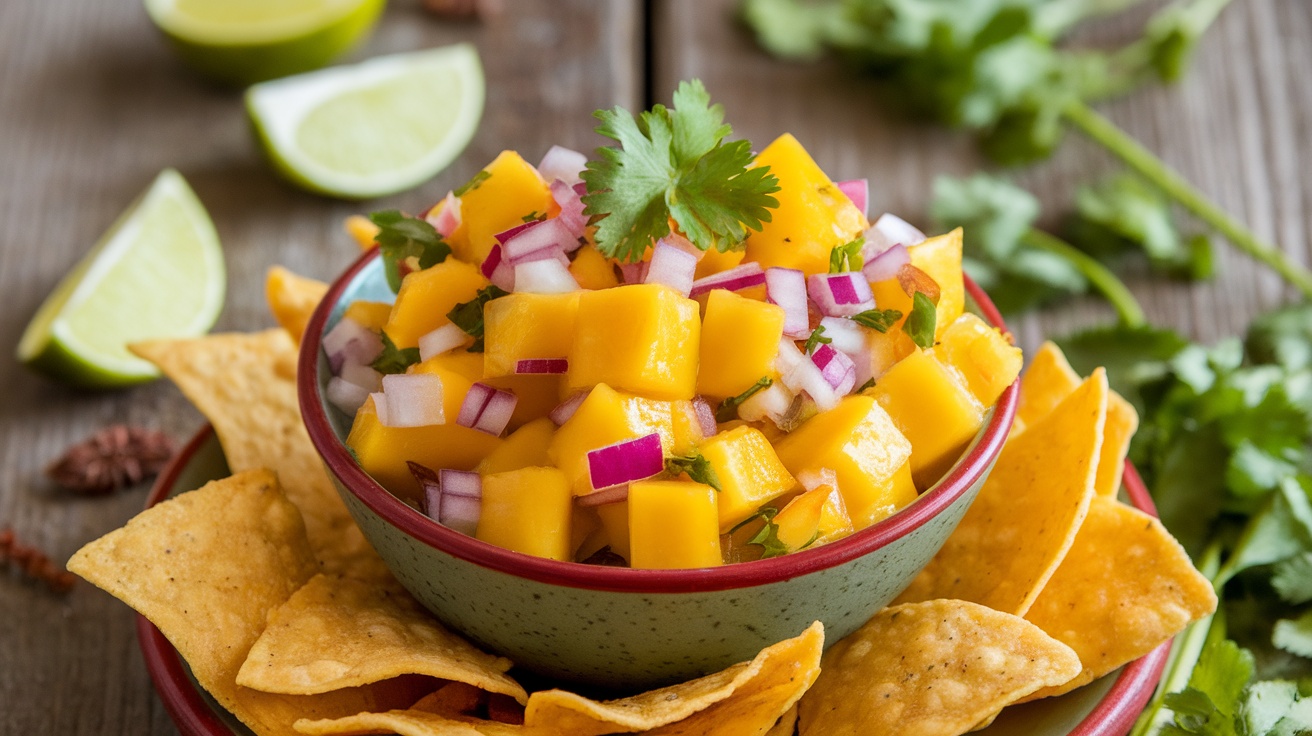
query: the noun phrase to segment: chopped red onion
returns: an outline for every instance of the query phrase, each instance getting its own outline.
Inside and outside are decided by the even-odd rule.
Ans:
[[[571,252],[582,245],[588,222],[588,218],[584,213],[585,206],[579,194],[574,187],[564,181],[557,179],[551,183],[551,192],[561,211],[555,219],[559,220],[574,237],[574,245],[565,247],[566,252]]]
[[[491,283],[508,292],[514,290],[514,270],[510,263],[503,258],[503,246],[495,243],[481,266],[482,273]]]
[[[420,497],[420,510],[436,522],[440,506],[441,486],[439,476],[437,472],[421,464],[411,461],[405,461],[411,474],[420,486],[422,493]]]
[[[545,181],[560,180],[570,186],[581,181],[580,174],[586,166],[587,158],[583,153],[554,144],[543,157],[537,167],[539,173]]]
[[[544,294],[567,293],[578,290],[581,288],[566,266],[561,264],[559,260],[553,259],[531,261],[514,266],[514,281],[515,291],[521,293],[537,293]]]
[[[846,396],[855,386],[855,366],[851,358],[826,343],[820,346],[811,356],[811,361],[820,369],[823,376],[838,396]]]
[[[659,433],[652,433],[642,437],[617,443],[588,452],[587,456],[590,484],[595,491],[655,476],[664,471],[664,459]]]
[[[838,188],[849,198],[857,209],[861,211],[862,215],[868,217],[868,190],[869,184],[868,179],[862,179],[843,181],[837,183]]]
[[[875,378],[873,371],[874,367],[872,351],[868,346],[862,350],[848,356],[852,359],[855,366],[855,386],[865,386],[871,379]]]
[[[498,437],[505,429],[510,420],[517,402],[517,396],[512,392],[497,389],[482,383],[474,383],[465,397],[456,421],[458,425],[479,430]]]
[[[690,296],[695,297],[715,289],[725,289],[733,291],[737,291],[756,286],[764,285],[766,281],[765,273],[758,263],[751,262],[694,281],[690,290]]]
[[[851,356],[858,354],[867,348],[867,335],[864,328],[850,319],[839,317],[824,317],[820,322],[820,326],[825,328],[824,337],[829,338],[833,348]]]
[[[502,257],[513,265],[533,260],[541,260],[543,256],[531,256],[531,254],[554,250],[563,253],[577,246],[577,237],[557,218],[532,222],[510,234],[502,243],[503,248]],[[568,268],[568,258],[564,263]]]
[[[836,274],[818,274],[810,276],[808,280],[808,293],[823,315],[836,317],[849,316],[874,308],[874,299],[869,284],[862,274],[848,272]]]
[[[482,477],[475,472],[446,469],[438,471],[440,482],[440,502],[436,519],[446,527],[470,536],[475,536],[481,512],[482,488]]]
[[[624,262],[620,264],[621,277],[625,284],[635,284],[642,283],[646,274],[649,264],[645,260],[633,263]]]
[[[801,270],[773,267],[765,270],[767,301],[783,308],[785,313],[783,335],[802,340],[810,334],[807,290],[805,274]]]
[[[777,424],[787,414],[793,403],[795,396],[790,390],[779,381],[775,381],[768,387],[756,393],[740,404],[738,408],[738,417],[746,421],[753,422],[768,419]]]
[[[370,395],[370,390],[335,376],[329,379],[325,391],[327,400],[347,415],[354,415],[365,402]]]
[[[820,369],[808,356],[803,355],[794,342],[785,338],[781,342],[779,354],[776,359],[776,367],[781,375],[780,381],[795,394],[804,393],[810,396],[819,410],[826,411],[837,405],[839,397]]]
[[[629,484],[624,484],[576,497],[575,501],[580,507],[592,507],[627,501],[629,489]]]
[[[374,361],[383,348],[380,336],[351,318],[343,317],[335,326],[324,335],[322,344],[329,361],[330,368],[336,376],[347,361],[359,364],[368,364]]]
[[[550,412],[549,417],[557,426],[562,426],[572,417],[579,407],[588,396],[588,392],[580,392],[575,394],[557,406]]]
[[[698,261],[697,257],[664,238],[655,244],[650,263],[644,278],[644,283],[652,283],[663,284],[672,288],[685,297],[689,296],[694,280],[694,275]]]
[[[481,498],[482,492],[482,482],[480,474],[476,472],[444,468],[438,471],[442,495]]]
[[[443,384],[440,377],[432,374],[417,373],[413,374],[392,374],[384,376],[382,381],[385,410],[378,413],[380,422],[385,426],[397,428],[445,424]]]
[[[868,282],[878,282],[894,278],[903,265],[910,263],[909,253],[907,247],[901,243],[897,243],[880,253],[867,260],[862,270],[863,274]]]
[[[564,358],[554,358],[552,359],[526,359],[518,360],[514,372],[518,374],[565,374],[568,369],[568,360]]]
[[[424,219],[444,238],[449,238],[461,223],[461,200],[449,191],[443,201],[429,210],[425,215]],[[439,210],[435,215],[434,210]]]
[[[885,213],[880,216],[871,227],[865,232],[866,246],[862,254],[871,253],[867,258],[867,262],[871,256],[876,255],[899,243],[905,246],[914,245],[925,240],[927,236],[921,231],[895,215]]]
[[[494,236],[498,244],[505,245],[508,241],[521,233],[538,224],[537,220],[531,221],[519,224],[499,233]]]
[[[426,361],[435,356],[447,352],[463,345],[468,341],[470,336],[453,323],[448,323],[418,338],[418,347],[421,360]]]
[[[714,436],[718,431],[718,425],[716,419],[714,410],[704,397],[698,396],[692,400],[692,407],[700,429],[704,438],[708,438]]]

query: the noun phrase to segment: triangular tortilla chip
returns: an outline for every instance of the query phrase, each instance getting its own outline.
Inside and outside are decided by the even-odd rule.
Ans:
[[[465,717],[448,717],[421,710],[396,710],[380,713],[362,713],[344,718],[319,720],[305,719],[296,722],[295,727],[299,733],[311,736],[354,736],[366,734],[395,734],[403,736],[527,736],[528,732],[521,726]]]
[[[898,603],[950,597],[979,603],[1004,612],[1023,616],[1068,551],[1090,504],[1106,409],[1107,385],[1104,370],[1099,369],[1051,412],[1005,446],[974,503],[942,548],[899,599]]]
[[[764,736],[793,736],[796,732],[798,716],[798,706],[794,705],[787,711]]]
[[[1189,623],[1214,611],[1218,600],[1209,581],[1196,570],[1184,550],[1157,519],[1112,499],[1096,497],[1067,557],[1027,613],[1025,618],[1073,648],[1083,663],[1083,671],[1069,683],[1035,692],[1034,698],[1063,694],[1146,654],[1184,629]]]
[[[266,275],[266,299],[273,315],[278,322],[288,333],[296,344],[300,342],[311,316],[327,292],[328,285],[323,282],[301,276],[281,266],[272,266]]]
[[[1062,683],[1079,673],[1080,663],[1073,651],[1021,618],[963,601],[936,600],[886,608],[854,633],[838,642],[823,656],[821,676],[799,704],[799,732],[803,736],[864,736],[868,734],[898,734],[902,736],[959,736],[1016,700],[1044,686]]]
[[[270,614],[265,631],[255,643],[237,677],[238,684],[263,691],[293,694],[312,694],[373,683],[409,674],[423,675],[469,684],[487,691],[512,696],[522,703],[527,702],[527,692],[505,673],[513,664],[507,659],[484,653],[443,627],[401,587],[318,574]]]
[[[327,475],[302,423],[295,383],[297,348],[284,330],[274,329],[261,332],[217,334],[191,339],[149,341],[129,346],[134,353],[158,366],[213,424],[231,469],[235,472],[266,467],[276,471],[289,499],[302,511],[311,545],[325,572],[348,574],[368,579],[387,578],[389,574],[354,522]]]
[[[288,501],[271,472],[258,469],[216,481],[145,510],[126,525],[81,548],[69,562],[68,568],[128,604],[156,625],[188,663],[198,682],[226,709],[263,736],[295,734],[292,725],[299,717],[334,718],[367,710],[393,708],[413,700],[409,694],[392,693],[390,688],[355,688],[318,696],[270,695],[238,686],[235,677],[249,649],[264,629],[267,613],[285,601],[317,570],[299,511]]]
[[[768,647],[749,662],[741,663],[702,678],[618,700],[596,701],[561,690],[537,691],[530,696],[525,716],[525,728],[549,734],[583,736],[650,731],[668,736],[726,734],[731,732],[716,730],[715,724],[751,718],[750,724],[761,723],[759,733],[767,731],[815,678],[823,643],[823,626],[817,621],[799,636]],[[731,733],[754,733],[750,728]]]

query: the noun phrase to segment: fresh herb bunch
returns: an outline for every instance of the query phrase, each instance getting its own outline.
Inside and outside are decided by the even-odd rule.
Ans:
[[[452,253],[451,248],[431,224],[422,219],[406,215],[396,210],[373,212],[369,218],[379,229],[375,239],[379,246],[388,284],[394,293],[399,290],[404,273],[408,270],[417,270],[427,268],[442,262]]]
[[[779,202],[771,194],[779,190],[777,177],[770,174],[768,166],[749,168],[753,157],[749,141],[725,141],[732,128],[725,123],[722,105],[711,105],[709,95],[699,80],[681,82],[673,96],[672,109],[659,104],[635,117],[620,107],[593,113],[602,122],[595,131],[619,143],[620,147],[601,147],[582,175],[588,191],[582,198],[586,213],[597,225],[595,240],[601,253],[629,262],[639,261],[647,248],[671,231],[671,220],[688,240],[704,251],[713,247],[722,252],[739,248],[750,230],[760,230]]]

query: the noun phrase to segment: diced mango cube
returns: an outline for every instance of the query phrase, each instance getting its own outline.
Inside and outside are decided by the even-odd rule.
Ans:
[[[477,267],[455,259],[450,258],[429,268],[407,274],[403,280],[384,330],[398,348],[417,347],[419,338],[431,331],[449,323],[447,313],[458,304],[474,299],[479,289],[487,286],[487,281]]]
[[[964,314],[958,318],[940,334],[939,343],[930,352],[932,356],[951,368],[962,377],[965,386],[983,407],[991,407],[1005,389],[1015,381],[1024,362],[1020,348],[1013,346],[1005,335],[974,314]]]
[[[458,258],[474,264],[482,264],[496,242],[496,235],[523,223],[525,216],[535,213],[548,215],[558,211],[548,185],[533,167],[514,151],[504,151],[482,170],[486,176],[472,188],[460,195],[461,209],[461,222],[448,240]]]
[[[572,496],[564,476],[558,469],[547,467],[527,467],[515,470],[483,476],[482,485],[482,508],[476,535],[478,539],[517,552],[558,560],[569,560],[572,556],[571,540]]]
[[[486,433],[451,423],[418,427],[396,428],[384,426],[378,421],[372,397],[357,413],[346,443],[355,455],[362,469],[398,497],[417,502],[421,492],[406,463],[412,461],[434,470],[444,468],[470,470],[501,444],[502,440]]]
[[[707,439],[700,448],[702,454],[714,469],[722,488],[718,502],[720,530],[726,531],[753,514],[764,504],[792,490],[797,482],[780,461],[775,449],[760,431],[750,426],[741,426]]]
[[[482,369],[482,355],[458,350],[438,355],[409,367],[407,373],[417,373],[437,375],[442,380],[444,413],[449,423],[453,423],[459,413],[465,398],[473,383],[479,380]]]
[[[586,390],[601,383],[656,399],[691,399],[695,394],[701,322],[697,303],[683,297],[668,287],[657,284],[636,284],[598,291],[585,291],[580,294],[576,333],[569,359],[568,386],[570,390]]]
[[[633,568],[664,569],[713,567],[722,564],[720,549],[716,491],[705,484],[673,481],[642,481],[631,484],[628,497],[630,564]]]
[[[826,489],[818,488],[814,490],[826,490],[825,502],[822,508],[819,526],[819,538],[815,541],[817,545],[829,543],[850,535],[855,531],[853,523],[848,513],[845,502],[840,490],[835,487]],[[909,465],[904,466],[909,472]]]
[[[936,336],[941,336],[945,329],[964,312],[964,285],[962,273],[962,228],[956,228],[948,233],[930,238],[907,249],[911,264],[922,270],[937,282],[941,293],[936,307]]]
[[[562,375],[517,375],[483,379],[483,383],[496,388],[514,393],[518,399],[508,428],[513,431],[527,423],[546,416],[560,403],[561,392],[564,380]]]
[[[749,388],[764,376],[778,377],[774,365],[783,331],[785,313],[779,306],[749,299],[727,290],[710,291],[702,324],[697,385],[698,393],[719,399],[738,395]]]
[[[605,532],[595,508],[584,507],[576,504],[570,504],[573,506],[571,514],[571,528],[570,551],[571,559],[582,560],[599,550],[605,543]],[[585,550],[584,545],[590,547]]]
[[[789,552],[794,552],[819,542],[821,520],[828,497],[833,493],[833,489],[826,487],[817,487],[816,489],[802,493],[787,503],[772,520],[777,527],[777,537],[785,545]]]
[[[867,333],[867,344],[869,348],[870,376],[877,380],[901,360],[915,351],[917,347],[914,342],[902,329],[899,322],[898,327],[890,328],[886,333],[880,333],[872,330]]]
[[[827,272],[832,248],[855,239],[869,226],[866,218],[819,167],[794,136],[785,133],[756,155],[754,166],[769,166],[771,174],[779,178],[780,191],[772,194],[780,203],[759,232],[754,232],[746,239],[746,260],[759,262],[762,267],[778,266],[803,270],[808,275]]]
[[[384,302],[377,302],[361,300],[350,302],[342,316],[349,318],[371,330],[378,332],[382,331],[391,313],[392,304]]]
[[[918,487],[925,488],[937,481],[951,466],[982,425],[984,409],[955,374],[924,351],[916,350],[886,372],[868,393],[886,410],[894,423],[911,444],[911,473]]]
[[[535,466],[550,466],[551,462],[547,451],[556,430],[555,424],[549,419],[544,417],[528,423],[511,433],[501,444],[479,463],[476,469],[483,474],[491,474]]]
[[[571,264],[569,270],[581,287],[585,289],[596,290],[614,287],[620,284],[611,260],[604,256],[593,245],[589,244],[582,247],[577,251]]]
[[[787,469],[795,475],[807,470],[817,471],[825,467],[833,470],[853,525],[858,529],[865,528],[915,500],[917,493],[909,472],[912,444],[896,427],[886,411],[870,397],[857,395],[844,398],[835,409],[816,415],[776,445],[779,458]]]
[[[627,561],[631,558],[628,507],[628,501],[621,501],[595,507],[606,536],[606,544],[614,554],[618,555]]]
[[[528,359],[563,359],[568,357],[572,346],[578,310],[580,291],[561,294],[514,293],[489,301],[484,308],[485,352],[484,376],[490,378],[515,374],[518,361]]]
[[[604,384],[598,384],[579,406],[572,417],[557,431],[548,451],[554,465],[562,470],[570,480],[577,495],[586,495],[594,490],[590,483],[586,458],[588,452],[622,441],[644,436],[654,432],[660,434],[663,451],[669,455],[674,444],[674,425],[669,403],[640,398],[618,392]]]

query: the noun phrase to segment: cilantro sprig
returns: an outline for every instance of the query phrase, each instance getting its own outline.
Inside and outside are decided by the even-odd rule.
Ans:
[[[852,315],[851,319],[861,325],[881,333],[886,333],[903,315],[901,311],[893,309],[882,310],[876,309],[871,309]]]
[[[686,456],[676,456],[667,458],[665,462],[666,472],[676,476],[685,472],[695,482],[707,485],[719,492],[724,491],[715,469],[700,451],[695,450]]]
[[[456,305],[446,315],[449,320],[467,334],[476,338],[466,352],[484,353],[484,308],[487,302],[507,295],[509,293],[494,285],[490,285],[478,291],[474,299]]]
[[[401,349],[397,347],[393,340],[383,331],[380,336],[384,348],[371,364],[374,369],[383,374],[393,374],[404,373],[409,366],[420,362],[420,353],[417,347]]]
[[[716,409],[715,416],[717,422],[727,422],[737,418],[737,411],[739,406],[757,393],[773,385],[773,379],[768,376],[764,376],[750,387],[738,395],[724,399]]]
[[[810,334],[804,343],[803,350],[804,354],[810,355],[821,345],[832,343],[832,338],[825,336],[826,328],[822,325],[818,325]]]
[[[411,258],[415,259],[414,266],[420,269],[428,268],[445,260],[452,252],[450,247],[432,225],[421,218],[408,216],[396,210],[387,210],[371,213],[370,220],[380,228],[375,238],[379,245],[388,284],[394,293],[400,289],[402,277],[402,264]]]
[[[699,80],[681,82],[673,96],[672,109],[659,104],[635,117],[622,107],[594,112],[600,124],[595,131],[621,145],[599,148],[582,175],[587,187],[584,212],[597,224],[595,239],[600,252],[624,261],[636,262],[653,242],[670,233],[671,218],[688,240],[704,251],[713,247],[722,252],[738,248],[750,230],[760,230],[779,202],[770,194],[779,191],[778,180],[766,166],[749,168],[753,158],[749,141],[725,141],[732,128],[723,122],[723,106],[710,104],[710,96]]]
[[[852,271],[860,271],[865,263],[861,253],[865,243],[864,237],[859,237],[851,241],[831,249],[829,264],[829,273],[834,274]]]

